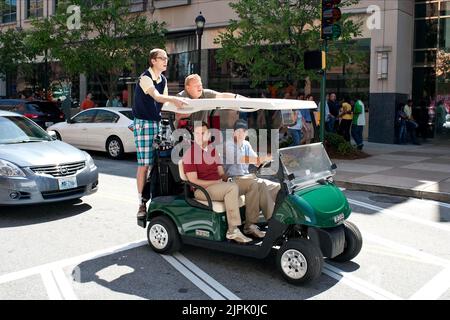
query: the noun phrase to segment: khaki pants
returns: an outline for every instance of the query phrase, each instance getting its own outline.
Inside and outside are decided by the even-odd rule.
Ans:
[[[212,201],[223,201],[225,205],[228,225],[228,229],[232,229],[242,224],[239,209],[239,188],[237,184],[228,182],[222,182],[210,186],[206,188],[207,191]],[[196,190],[194,193],[195,198],[200,200],[207,201],[206,197],[202,191]]]
[[[238,183],[240,195],[245,194],[246,212],[246,225],[257,223],[260,210],[261,210],[266,220],[270,219],[273,213],[277,195],[280,189],[280,184],[269,180],[257,178],[254,174],[243,176],[233,178],[237,185]]]
[[[264,216],[267,221],[272,217],[275,205],[277,195],[281,188],[280,184],[266,179],[262,179],[258,178],[259,191],[260,199],[260,207]]]
[[[258,221],[260,209],[260,204],[259,185],[254,175],[247,175],[245,176],[234,177],[233,180],[239,187],[239,195],[245,195],[246,220],[245,222],[246,226],[257,223]]]

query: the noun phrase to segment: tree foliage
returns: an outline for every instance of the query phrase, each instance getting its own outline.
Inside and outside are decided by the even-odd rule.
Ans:
[[[34,53],[47,51],[48,57],[59,61],[68,75],[83,73],[88,75],[95,76],[100,85],[103,94],[108,97],[112,97],[115,93],[119,78],[125,70],[132,70],[136,61],[147,60],[149,51],[156,47],[164,47],[165,39],[165,32],[164,23],[149,22],[145,16],[139,13],[130,13],[129,0],[111,0],[107,1],[95,0],[73,0],[69,2],[64,2],[58,6],[57,14],[45,19],[34,20],[29,43],[34,49]],[[70,6],[80,6],[80,28],[68,28],[74,13],[66,9]]]
[[[15,73],[20,65],[24,62],[27,61],[32,54],[29,48],[25,45],[25,41],[26,34],[22,31],[15,28],[10,28],[8,29],[0,30],[0,76],[4,76],[8,74]]]
[[[220,34],[214,41],[223,47],[218,53],[218,59],[222,62],[229,60],[242,65],[248,72],[254,86],[271,78],[279,78],[292,81],[301,80],[307,77],[317,78],[317,73],[304,70],[303,52],[320,48],[320,0],[241,0],[230,5],[238,15],[239,20],[232,20],[226,31]],[[335,65],[340,65],[351,58],[355,63],[359,58],[352,49],[353,43],[352,38],[360,35],[361,21],[356,21],[343,14],[340,22],[342,33],[338,51],[336,47],[336,42],[331,42],[328,67]],[[342,0],[341,8],[356,4],[360,0]]]

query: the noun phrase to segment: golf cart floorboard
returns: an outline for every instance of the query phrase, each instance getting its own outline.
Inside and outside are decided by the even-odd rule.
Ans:
[[[274,219],[271,219],[268,224],[267,232],[265,238],[261,239],[255,240],[247,244],[240,244],[233,241],[215,241],[191,237],[192,236],[181,236],[182,242],[185,244],[214,250],[234,254],[261,259],[262,259],[268,256],[276,240],[283,232],[287,226]]]

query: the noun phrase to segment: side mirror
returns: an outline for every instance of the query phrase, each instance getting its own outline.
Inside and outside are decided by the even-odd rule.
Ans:
[[[58,140],[56,132],[51,130],[51,131],[46,132],[48,133],[48,134],[52,139],[53,140]]]
[[[332,171],[333,170],[336,170],[337,168],[337,166],[334,162],[331,166]]]
[[[65,121],[69,124],[73,124],[74,123],[72,119],[70,119],[70,118]]]

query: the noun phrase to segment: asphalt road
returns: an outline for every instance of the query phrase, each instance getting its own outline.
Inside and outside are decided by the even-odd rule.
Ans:
[[[353,211],[350,218],[361,230],[364,241],[362,251],[352,262],[337,263],[326,260],[323,273],[319,279],[310,285],[298,287],[286,283],[276,269],[274,254],[263,260],[258,260],[187,246],[174,256],[162,256],[152,251],[146,243],[146,231],[136,224],[137,198],[135,188],[135,161],[132,156],[120,161],[109,160],[102,153],[94,153],[94,159],[100,171],[98,192],[79,201],[71,201],[58,204],[0,209],[0,299],[113,299],[228,300],[367,299],[450,299],[450,204],[362,192],[345,191]]]

